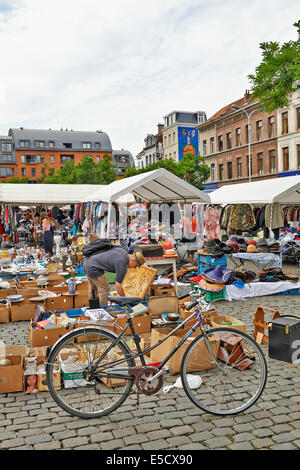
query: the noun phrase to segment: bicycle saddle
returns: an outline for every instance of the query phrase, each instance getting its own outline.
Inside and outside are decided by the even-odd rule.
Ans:
[[[129,305],[135,305],[141,302],[141,298],[135,297],[131,297],[113,296],[108,296],[108,300],[121,306]]]

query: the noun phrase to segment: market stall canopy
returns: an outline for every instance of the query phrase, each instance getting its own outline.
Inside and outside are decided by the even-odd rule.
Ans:
[[[210,196],[165,169],[161,168],[156,170],[151,171],[116,181],[103,188],[98,191],[93,193],[82,201],[101,201],[111,203],[120,199],[129,193],[145,201],[152,202],[174,201],[191,202],[200,202],[210,204]]]
[[[222,205],[231,204],[265,204],[278,202],[285,205],[300,204],[300,176],[295,176],[284,177],[232,185],[225,185],[210,193],[211,204],[218,204]]]
[[[81,202],[87,195],[93,193],[97,189],[107,187],[104,185],[88,185],[80,184],[76,185],[66,184],[0,184],[0,203],[14,203],[18,205],[34,205],[34,206],[42,204],[51,206],[55,204],[59,205],[74,204]]]

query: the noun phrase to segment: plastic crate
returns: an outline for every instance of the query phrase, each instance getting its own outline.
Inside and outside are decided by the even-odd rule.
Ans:
[[[219,265],[226,267],[227,265],[227,256],[225,255],[220,258],[216,258],[212,256],[208,255],[202,255],[198,254],[198,264],[203,264],[204,266],[211,267]]]
[[[287,290],[279,293],[275,293],[274,295],[299,295],[300,291],[300,289],[289,289],[291,290]]]
[[[209,292],[202,289],[201,290],[202,292],[206,292],[206,295],[205,300],[208,302],[214,301],[215,300],[226,299],[226,290],[225,288],[218,292]]]

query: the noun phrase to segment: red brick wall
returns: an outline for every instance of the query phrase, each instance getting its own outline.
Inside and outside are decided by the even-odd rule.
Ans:
[[[247,116],[243,113],[231,114],[216,122],[216,138],[217,176],[217,180],[220,186],[224,184],[230,184],[244,182],[248,181],[249,176],[248,171],[248,148],[246,132],[246,126],[248,122]],[[251,144],[252,166],[252,171],[251,180],[263,179],[276,177],[278,171],[277,164],[277,137],[272,138],[268,138],[268,117],[275,116],[275,137],[277,128],[276,117],[276,112],[268,114],[257,110],[251,117]],[[270,173],[270,163],[269,154],[270,150],[275,150],[276,173]],[[256,132],[256,122],[262,120],[262,141],[257,141]],[[263,174],[259,176],[258,167],[258,161],[257,154],[263,152]],[[242,146],[236,147],[236,129],[241,127],[241,138]],[[227,150],[227,143],[226,134],[232,132],[232,150]],[[240,156],[242,160],[242,177],[238,177],[237,160]],[[223,135],[223,151],[218,153],[218,136]],[[232,162],[232,179],[228,180],[227,167],[227,162]],[[219,181],[219,164],[223,163],[223,181]]]

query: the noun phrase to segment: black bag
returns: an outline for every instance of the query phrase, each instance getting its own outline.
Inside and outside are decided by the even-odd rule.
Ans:
[[[84,246],[82,252],[83,254],[86,258],[98,253],[105,251],[112,248],[114,246],[109,240],[103,239],[98,239],[96,240],[91,242]]]

